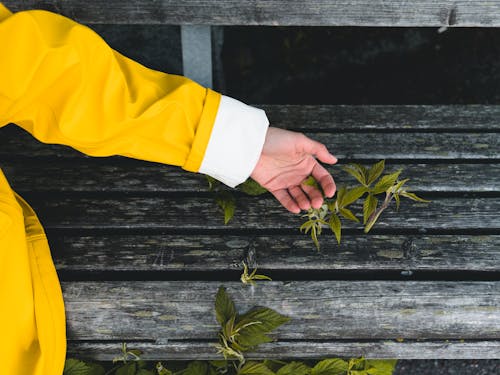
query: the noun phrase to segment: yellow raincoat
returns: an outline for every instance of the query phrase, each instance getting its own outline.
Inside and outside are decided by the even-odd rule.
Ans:
[[[99,36],[88,28],[62,16],[44,11],[28,11],[11,14],[0,2],[0,127],[10,123],[15,123],[43,142],[69,145],[89,155],[98,156],[120,155],[181,166],[188,171],[198,171],[206,149],[220,101],[220,95],[185,78],[150,70],[112,50]],[[62,375],[66,347],[64,306],[60,287],[43,229],[29,205],[13,192],[0,170],[0,372],[9,375]]]

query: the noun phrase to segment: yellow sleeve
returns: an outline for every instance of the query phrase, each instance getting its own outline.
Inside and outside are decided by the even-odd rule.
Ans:
[[[123,56],[112,49],[92,30],[65,17],[45,11],[27,11],[11,14],[0,4],[0,117],[0,127],[9,123],[16,123],[42,142],[69,145],[82,152],[94,156],[118,155],[181,166],[188,171],[198,171],[208,143],[220,101],[220,94],[205,88],[186,78],[151,70]]]

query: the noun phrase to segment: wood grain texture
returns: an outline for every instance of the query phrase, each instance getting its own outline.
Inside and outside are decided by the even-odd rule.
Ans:
[[[181,271],[185,272],[202,271],[214,272],[214,277],[222,278],[230,276],[219,271],[234,271],[236,278],[242,271],[243,260],[252,267],[272,276],[274,271],[301,271],[300,276],[317,277],[316,271],[355,271],[372,272],[374,276],[382,275],[387,271],[427,271],[500,272],[500,235],[471,236],[467,235],[369,235],[344,235],[340,246],[331,233],[325,233],[320,240],[323,249],[318,253],[309,237],[305,235],[192,235],[188,237],[181,235],[105,235],[79,236],[54,233],[50,238],[51,249],[57,270],[69,273],[91,271],[103,272],[112,271],[144,272]]]
[[[247,287],[237,281],[224,283],[235,302],[238,311],[245,311],[257,305],[269,307],[290,317],[292,321],[276,330],[275,338],[280,339],[308,340],[371,339],[472,339],[476,340],[497,339],[500,335],[500,282],[423,282],[371,281],[302,281],[280,282],[268,281],[255,288]],[[110,281],[106,282],[62,282],[68,323],[68,338],[74,340],[178,340],[211,339],[217,337],[218,326],[214,314],[214,298],[220,283],[207,281],[185,281],[129,282]]]
[[[487,130],[496,131],[500,130],[498,119],[500,115],[500,106],[494,105],[256,105],[266,111],[268,117],[273,126],[303,131],[315,130],[328,132],[347,131],[364,131],[368,130],[379,131],[384,129],[398,131],[449,131],[453,130],[468,131]]]
[[[500,115],[500,105],[288,105],[284,104],[276,105],[256,104],[256,106],[265,110],[268,117],[273,126],[302,131],[309,131],[313,130],[326,132],[349,131],[377,131],[381,130],[408,131],[450,131],[454,130],[467,131],[499,131],[498,119]]]
[[[41,3],[33,0],[5,0],[5,4],[15,11],[31,8],[39,8],[48,9],[65,15],[84,23],[91,23],[188,24],[239,25],[310,25],[333,26],[430,26],[434,27],[447,26],[500,26],[500,2],[495,0],[486,2],[475,0],[417,0],[409,2],[402,0],[345,0],[339,1],[317,0],[302,1],[298,0],[169,0],[158,1],[134,0],[125,1],[117,0],[96,0],[92,1],[78,0],[46,0]]]
[[[489,133],[443,133],[421,132],[413,134],[409,134],[402,132],[392,133],[315,133],[312,137],[321,141],[340,158],[359,159],[390,159],[409,160],[418,159],[441,160],[472,159],[500,159],[500,134],[495,132]],[[25,157],[33,157],[82,158],[82,154],[65,146],[47,145],[36,141],[29,134],[14,127],[9,127],[0,131],[0,160],[10,158],[14,155]]]
[[[339,357],[350,358],[359,357],[383,359],[433,359],[437,358],[446,359],[497,359],[500,351],[500,341],[496,340],[481,341],[477,340],[465,340],[417,341],[410,341],[398,342],[394,340],[366,341],[359,342],[355,341],[329,340],[325,342],[321,341],[302,341],[281,341],[263,345],[256,351],[246,354],[247,359],[323,359],[327,357]],[[144,353],[140,356],[146,360],[162,360],[174,358],[181,360],[187,360],[204,358],[216,360],[222,358],[214,352],[214,342],[184,341],[160,340],[156,343],[146,342],[128,341],[128,347],[132,349],[139,349]],[[69,355],[85,358],[92,358],[96,360],[110,361],[120,353],[121,343],[108,343],[69,341],[68,346]]]
[[[29,163],[11,160],[1,162],[2,169],[14,189],[20,193],[39,192],[66,192],[77,193],[81,192],[157,193],[203,193],[208,191],[207,179],[202,175],[189,173],[176,167],[116,158],[102,159],[83,159],[67,162],[50,163],[50,161]],[[404,170],[401,176],[411,178],[407,185],[414,191],[439,192],[500,192],[500,163],[470,164],[450,164],[449,162],[433,164],[404,164],[387,162],[385,167],[388,173],[400,169]],[[356,182],[340,168],[344,164],[341,159],[337,166],[328,168],[335,178],[337,185],[352,185]]]
[[[41,196],[28,200],[34,207],[45,227],[49,229],[77,229],[100,230],[106,229],[207,230],[216,229],[229,231],[235,229],[252,229],[264,231],[279,229],[297,231],[303,220],[297,215],[292,215],[286,211],[272,198],[258,198],[242,197],[238,200],[237,213],[232,221],[226,226],[223,222],[223,216],[213,199],[197,197],[191,198],[174,198],[170,197],[144,198],[124,197],[120,199],[107,198],[103,199]],[[424,231],[431,230],[470,230],[477,229],[500,230],[500,221],[498,214],[500,207],[500,198],[434,198],[431,203],[417,203],[406,200],[402,202],[400,212],[396,213],[393,208],[386,210],[377,223],[376,229],[403,230],[407,229]],[[345,228],[361,228],[356,223],[346,222]]]

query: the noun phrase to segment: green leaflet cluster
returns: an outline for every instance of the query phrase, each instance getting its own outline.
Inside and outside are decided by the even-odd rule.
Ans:
[[[254,349],[259,345],[273,341],[267,334],[290,320],[288,317],[282,315],[271,309],[263,307],[256,307],[241,315],[237,313],[233,300],[227,294],[225,288],[220,287],[217,293],[215,305],[216,318],[221,327],[219,334],[219,343],[217,346],[218,352],[222,354],[225,359],[235,359],[239,361],[237,368],[239,372],[245,363],[244,352]]]
[[[157,363],[153,369],[147,369],[145,362],[138,360],[121,364],[106,372],[102,366],[88,363],[74,359],[67,359],[63,375],[225,375],[351,375],[392,375],[397,361],[393,360],[369,360],[362,358],[351,359],[347,361],[337,358],[322,360],[316,363],[295,361],[289,362],[274,360],[265,360],[261,362],[248,361],[238,370],[228,361],[194,361],[187,364],[186,368],[175,371],[168,369],[161,363]]]
[[[318,250],[320,249],[318,238],[324,227],[330,227],[340,245],[342,232],[342,219],[348,220],[360,223],[358,216],[351,210],[351,206],[362,200],[362,215],[365,234],[370,231],[379,218],[383,211],[387,209],[392,201],[396,201],[396,209],[399,209],[401,197],[421,202],[429,202],[408,191],[406,184],[410,179],[399,179],[402,170],[383,175],[386,161],[382,160],[369,167],[353,163],[343,167],[343,170],[356,179],[359,185],[349,187],[343,186],[339,187],[333,199],[326,199],[322,207],[318,209],[311,208],[303,217],[307,220],[301,225],[300,230],[310,235]],[[305,183],[317,186],[317,182],[311,177]],[[377,197],[384,194],[383,198]]]
[[[311,208],[302,216],[305,220],[299,230],[310,235],[318,251],[320,247],[318,238],[324,228],[330,228],[340,245],[342,230],[342,221],[346,220],[361,223],[360,219],[352,210],[359,201],[363,201],[362,206],[362,216],[365,234],[370,231],[379,218],[383,211],[387,209],[392,201],[396,201],[396,208],[399,209],[401,198],[406,198],[420,202],[429,202],[409,191],[406,184],[410,179],[400,179],[401,170],[383,175],[385,168],[385,161],[383,160],[368,167],[354,163],[346,165],[342,169],[355,179],[358,184],[354,186],[340,186],[332,199],[325,199],[325,203],[318,209]],[[230,190],[225,189],[219,181],[207,176],[210,191],[214,192],[216,202],[224,213],[224,221],[227,225],[234,216],[236,205],[236,199]],[[249,179],[244,183],[238,186],[238,190],[250,195],[261,195],[268,191],[254,181]],[[315,186],[320,189],[313,177],[309,177],[304,183]]]
[[[138,350],[129,350],[125,344],[122,345],[122,353],[112,361],[116,365],[107,372],[101,365],[88,363],[75,359],[67,359],[63,375],[373,375],[392,375],[396,364],[396,360],[368,360],[361,358],[346,360],[336,358],[322,360],[316,363],[295,361],[287,362],[275,360],[253,361],[247,361],[243,353],[253,350],[261,344],[273,341],[268,334],[291,319],[271,309],[263,307],[255,307],[242,314],[237,312],[234,302],[223,287],[219,287],[215,302],[215,315],[220,326],[219,337],[219,342],[216,347],[223,356],[224,360],[208,361],[193,361],[187,364],[186,368],[174,371],[159,362],[151,370],[146,362],[142,361]]]

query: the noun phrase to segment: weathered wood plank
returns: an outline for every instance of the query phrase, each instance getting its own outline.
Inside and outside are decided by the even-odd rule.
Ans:
[[[369,235],[343,235],[341,246],[337,244],[333,235],[326,233],[321,238],[322,251],[318,253],[308,236],[294,235],[256,235],[252,236],[246,235],[161,235],[79,236],[54,233],[50,235],[51,250],[58,271],[75,272],[96,271],[100,272],[113,271],[145,272],[156,271],[211,271],[234,271],[241,274],[243,261],[269,274],[275,271],[367,271],[375,274],[390,271],[410,270],[415,271],[435,271],[500,272],[500,236],[490,235],[477,236],[463,235],[444,235],[440,236],[418,235]]]
[[[367,339],[450,339],[497,340],[500,336],[500,282],[422,282],[370,281],[320,281],[265,282],[255,288],[247,287],[238,282],[224,283],[235,302],[238,310],[243,311],[257,305],[264,305],[290,317],[292,321],[278,329],[276,335],[278,339],[312,340]],[[217,337],[218,326],[214,314],[214,298],[220,282],[194,281],[129,282],[110,281],[106,282],[62,282],[68,323],[68,338],[74,340],[176,340],[213,339]]]
[[[404,131],[428,131],[459,130],[464,131],[487,130],[499,131],[498,119],[500,115],[500,106],[494,105],[256,105],[265,110],[273,126],[304,131],[312,130],[327,131],[364,131],[369,130],[378,131],[382,129]]]
[[[40,196],[29,200],[40,217],[45,227],[51,229],[138,229],[175,230],[246,229],[267,230],[284,229],[297,231],[303,220],[298,216],[288,213],[272,198],[262,198],[242,197],[238,199],[238,210],[233,220],[226,226],[223,222],[223,216],[213,199],[200,197],[174,198],[170,197],[144,198],[124,197],[120,199],[107,198],[98,200],[91,198],[72,198],[52,196]],[[407,230],[472,230],[477,229],[500,230],[500,220],[498,214],[500,207],[500,198],[436,198],[430,203],[419,203],[402,201],[400,212],[396,213],[393,209],[386,210],[377,223],[376,229]],[[345,228],[360,228],[357,223],[345,222]]]
[[[358,342],[330,340],[326,342],[310,341],[281,341],[263,345],[256,351],[246,354],[247,359],[314,359],[332,357],[340,357],[351,358],[358,357],[382,359],[436,359],[497,359],[500,351],[500,341],[494,340],[483,341],[459,340],[427,341],[423,342],[411,341],[400,342],[387,340]],[[159,343],[128,341],[128,347],[132,349],[139,349],[144,353],[140,356],[146,360],[163,360],[173,358],[180,360],[203,359],[217,360],[221,358],[214,350],[214,342],[184,341],[170,341]],[[121,343],[109,343],[68,341],[68,356],[74,356],[102,361],[110,361],[120,353]]]
[[[50,0],[40,3],[33,0],[5,0],[5,4],[13,10],[33,8],[42,8],[56,11],[84,23],[138,23],[157,24],[161,23],[180,24],[251,25],[269,25],[273,26],[284,25],[359,26],[431,26],[435,27],[448,26],[500,26],[500,2],[495,0],[486,2],[474,0],[417,0],[409,2],[401,0],[345,0],[341,1],[311,0],[306,2],[298,0],[217,0],[150,1],[140,0],[127,1],[115,0],[100,1],[72,0]]]
[[[378,131],[382,130],[407,131],[451,131],[455,130],[466,131],[499,131],[500,105],[288,105],[284,104],[276,105],[256,104],[257,107],[264,109],[273,126],[302,131],[320,131],[324,132],[355,131]]]
[[[500,133],[436,133],[426,132],[411,134],[400,132],[390,133],[315,133],[312,137],[322,141],[338,158],[361,159],[392,159],[409,160],[418,159],[441,160],[470,159],[500,159]],[[46,157],[81,158],[82,154],[65,146],[50,145],[42,144],[33,139],[29,134],[14,127],[10,126],[0,131],[0,160],[10,158],[14,155],[26,157]]]
[[[37,162],[29,163],[10,160],[1,162],[1,168],[15,190],[21,193],[28,192],[93,192],[158,193],[208,192],[208,183],[203,175],[188,173],[179,168],[121,158],[97,159],[93,158],[55,164],[48,162]],[[387,172],[403,169],[402,177],[410,178],[408,185],[413,191],[450,192],[500,192],[500,164],[452,164],[448,163],[428,164],[400,164],[386,163]],[[337,166],[328,168],[335,177],[337,184],[352,185],[355,179],[349,177],[341,168],[342,159]]]

